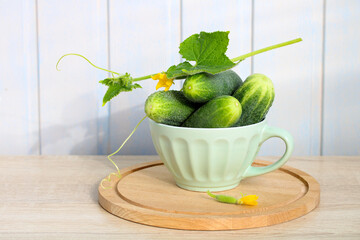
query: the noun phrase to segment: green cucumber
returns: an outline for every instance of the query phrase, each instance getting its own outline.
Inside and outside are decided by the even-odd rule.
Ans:
[[[272,81],[266,76],[262,74],[257,73],[251,75],[245,80],[243,84],[233,95],[241,103],[242,109],[242,114],[240,120],[233,126],[243,126],[257,123],[263,120],[268,112],[274,100],[275,95],[274,88]]]
[[[231,96],[225,96],[227,95],[217,97],[211,100],[202,106],[191,115],[182,125],[183,127],[204,128],[224,128],[229,127],[236,123],[240,117],[242,112],[242,108],[241,105],[237,99]]]
[[[185,81],[183,86],[183,90],[185,97],[189,100],[193,102],[200,103],[204,103],[218,96],[225,95],[232,95],[235,90],[243,83],[241,79],[233,70],[230,70],[213,75],[206,73],[201,73],[197,74],[187,77]]]
[[[180,126],[196,109],[196,105],[186,99],[181,91],[169,90],[171,91],[159,91],[155,92],[148,97],[145,103],[145,112],[148,117],[154,121],[159,123],[176,126]]]

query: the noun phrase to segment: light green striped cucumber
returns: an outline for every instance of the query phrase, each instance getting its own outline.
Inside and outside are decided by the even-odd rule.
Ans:
[[[202,106],[197,110],[183,123],[182,127],[203,128],[224,128],[229,127],[236,123],[240,117],[242,112],[241,106],[238,100],[231,96],[224,95],[215,98],[211,100]]]
[[[251,75],[246,79],[241,87],[234,92],[233,96],[238,99],[241,104],[242,108],[242,114],[240,120],[233,126],[243,126],[257,123],[263,120],[268,112],[274,100],[275,95],[274,88],[272,81],[266,76],[262,74],[256,73]]]
[[[237,88],[243,83],[241,79],[233,70],[229,70],[214,75],[206,73],[201,73],[190,76],[186,79],[183,86],[183,90],[185,97],[189,100],[193,102],[200,103],[204,103],[218,96],[225,95],[232,95]]]
[[[154,121],[159,123],[176,126],[180,126],[196,109],[196,105],[186,99],[181,91],[169,90],[171,91],[159,91],[155,92],[148,97],[145,103],[145,112],[148,117]]]

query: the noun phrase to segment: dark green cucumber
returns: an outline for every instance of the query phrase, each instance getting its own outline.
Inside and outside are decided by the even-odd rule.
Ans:
[[[268,112],[274,100],[275,95],[274,88],[272,81],[267,77],[265,75],[256,73],[251,75],[246,79],[241,87],[234,92],[233,96],[238,99],[241,104],[242,108],[242,114],[240,120],[233,126],[243,126],[257,123],[263,120]]]
[[[161,91],[155,92],[148,97],[145,103],[145,112],[148,117],[156,122],[176,126],[180,126],[196,109],[195,104],[191,102],[186,99],[181,91],[169,90],[171,91]]]
[[[218,96],[225,95],[232,95],[235,90],[243,83],[241,79],[233,70],[229,70],[214,75],[206,73],[201,73],[190,76],[186,79],[183,86],[183,90],[185,97],[189,100],[193,102],[200,103],[204,103]]]
[[[220,96],[211,100],[202,106],[191,115],[182,125],[183,127],[204,128],[224,128],[229,127],[236,123],[240,117],[242,112],[241,106],[238,100],[231,96]]]

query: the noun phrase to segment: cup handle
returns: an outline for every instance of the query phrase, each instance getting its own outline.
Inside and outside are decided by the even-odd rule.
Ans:
[[[268,139],[274,137],[278,137],[282,139],[285,143],[286,145],[286,150],[282,157],[279,160],[272,164],[267,166],[261,167],[255,167],[249,166],[245,173],[243,177],[245,178],[264,174],[275,170],[279,168],[285,164],[291,155],[293,151],[294,144],[293,142],[293,138],[290,133],[283,129],[269,126],[265,126],[264,130],[263,130],[259,147]]]

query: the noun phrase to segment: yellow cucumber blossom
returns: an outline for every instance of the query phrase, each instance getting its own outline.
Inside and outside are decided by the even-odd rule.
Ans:
[[[172,77],[171,79],[167,78],[166,74],[164,73],[158,73],[150,77],[154,80],[159,80],[159,81],[156,86],[156,90],[157,90],[162,87],[165,87],[165,91],[168,91],[172,84],[174,79]]]
[[[254,206],[258,204],[256,200],[258,199],[258,196],[256,195],[247,195],[242,197],[238,200],[238,204],[242,204],[247,205]]]
[[[225,203],[237,204],[242,205],[247,205],[254,206],[258,204],[256,200],[258,199],[258,196],[256,195],[251,195],[243,196],[242,192],[241,194],[242,196],[241,198],[237,200],[235,197],[224,195],[215,195],[213,194],[209,191],[207,191],[207,194],[211,197],[215,199],[220,202]]]

